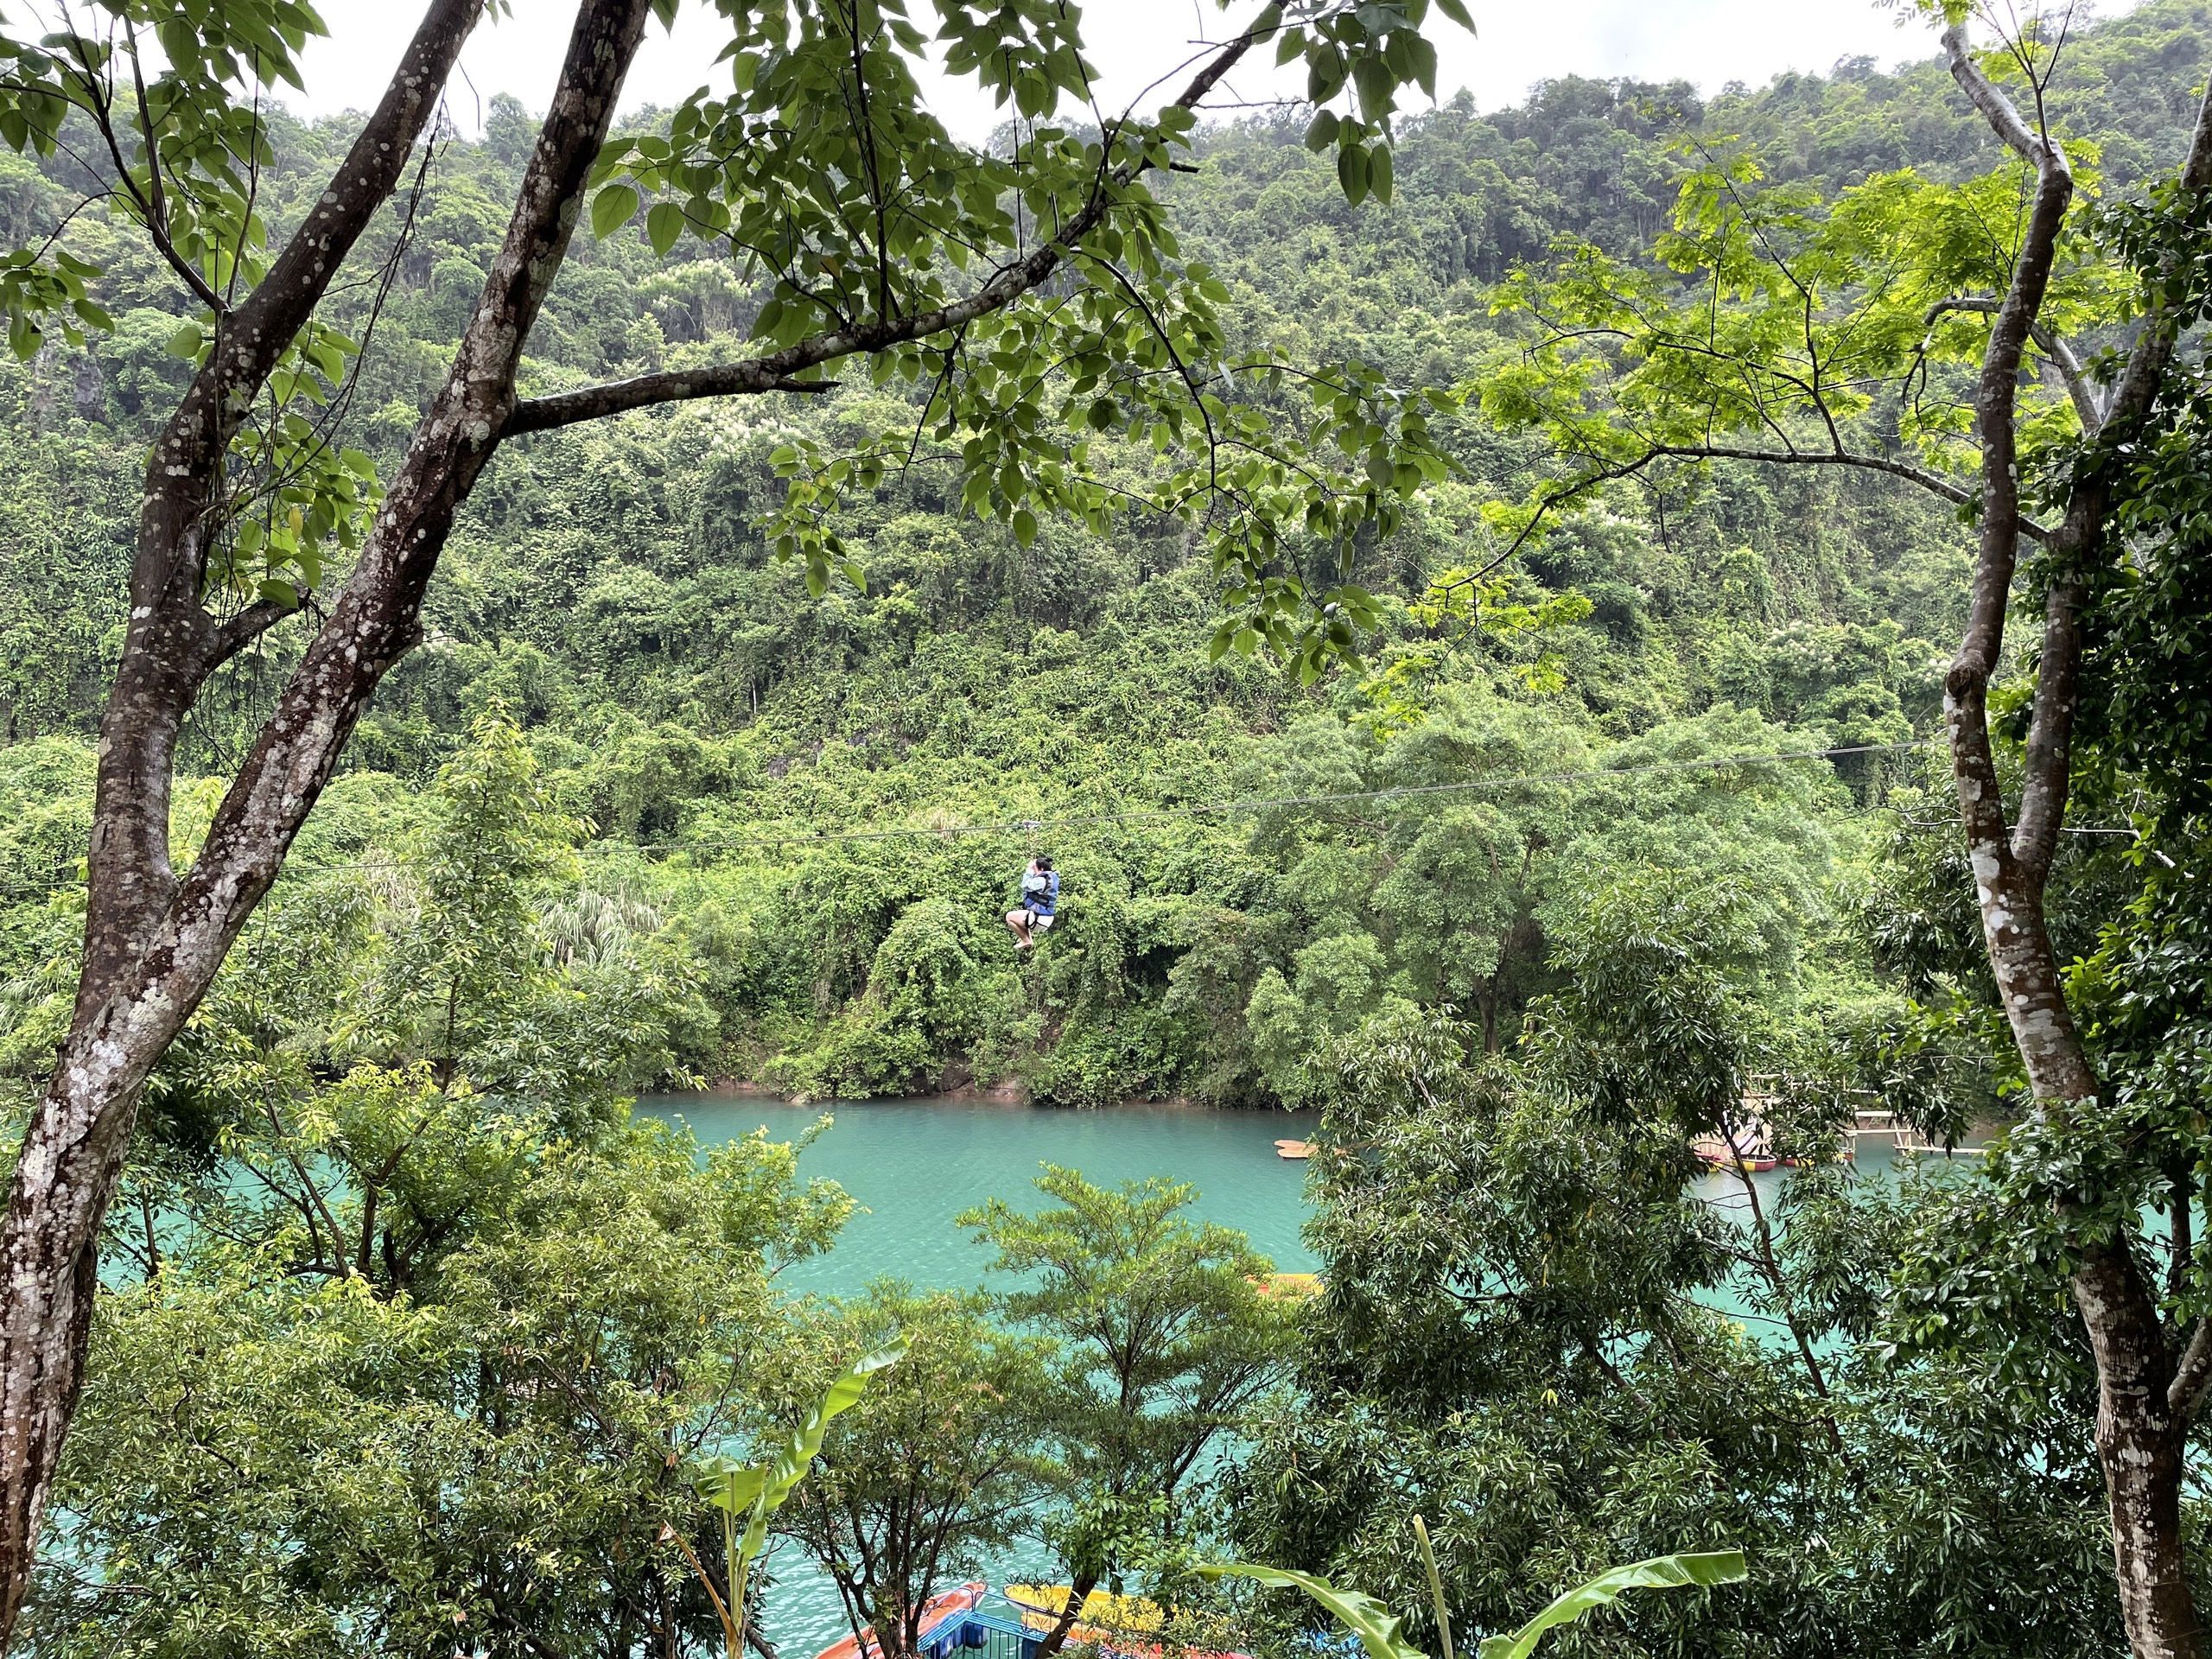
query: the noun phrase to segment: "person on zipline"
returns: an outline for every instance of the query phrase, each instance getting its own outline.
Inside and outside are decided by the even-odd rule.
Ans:
[[[1005,914],[1005,923],[1015,937],[1017,950],[1033,947],[1034,933],[1047,931],[1053,925],[1059,879],[1049,857],[1032,857],[1020,879],[1021,906]]]

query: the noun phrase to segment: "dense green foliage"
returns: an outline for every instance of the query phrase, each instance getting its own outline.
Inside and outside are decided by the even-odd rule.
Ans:
[[[2119,1641],[2091,1433],[2096,1389],[2084,1342],[2037,1271],[1992,1235],[1980,1170],[1946,1160],[1860,1175],[1831,1160],[1854,1105],[1873,1098],[1848,1033],[1776,1027],[1738,895],[1676,889],[1607,893],[1565,943],[1579,972],[1521,1058],[1483,1061],[1478,1030],[1411,1011],[1344,1045],[1328,1073],[1317,1232],[1328,1290],[1308,1332],[1305,1396],[1265,1430],[1235,1505],[1251,1554],[1350,1575],[1401,1607],[1424,1609],[1418,1565],[1404,1545],[1410,1512],[1429,1517],[1456,1616],[1493,1629],[1528,1617],[1550,1586],[1653,1549],[1742,1545],[1751,1560],[1755,1596],[1641,1603],[1626,1613],[1637,1643],[1797,1654],[2081,1654]],[[1684,1135],[1722,1133],[1746,1089],[1764,1086],[1779,1147],[1808,1160],[1777,1195],[1700,1187]],[[1897,1295],[1900,1279],[1991,1270],[2016,1272],[2019,1301],[1971,1328],[1952,1328],[1966,1294]]]
[[[911,1357],[843,1419],[779,1525],[834,1576],[853,1616],[890,1623],[1020,1532],[1046,1535],[1074,1578],[1179,1577],[1198,1538],[1429,1605],[1406,1517],[1430,1516],[1455,1623],[1497,1630],[1610,1562],[1700,1546],[1745,1545],[1756,1593],[1643,1599],[1564,1636],[1574,1651],[2082,1653],[2116,1641],[2086,1346],[2067,1313],[2053,1193],[2108,1167],[2099,1214],[2122,1230],[2196,1190],[2210,976],[2190,855],[2203,838],[2202,536],[2202,387],[2165,410],[2139,479],[2141,554],[2100,598],[2085,814],[2147,832],[2069,847],[2053,917],[2098,1053],[2124,1081],[2109,1147],[2018,1137],[1981,1172],[1944,1162],[1877,1181],[1834,1162],[1855,1107],[1878,1100],[1942,1139],[2003,1113],[2012,1076],[1940,771],[1924,754],[1965,594],[1966,528],[1903,481],[1726,466],[1624,480],[1583,497],[1503,574],[1482,576],[1574,434],[1556,411],[1439,402],[1433,429],[1462,469],[1413,493],[1396,536],[1353,543],[1381,617],[1357,670],[1313,683],[1213,641],[1222,620],[1214,563],[1170,516],[1016,524],[975,516],[928,454],[837,518],[857,563],[816,594],[763,533],[799,444],[828,454],[912,420],[919,393],[895,382],[799,402],[693,406],[518,441],[486,474],[429,596],[424,645],[391,676],[279,883],[156,1081],[109,1240],[110,1283],[30,1630],[54,1654],[430,1653],[705,1648],[720,1626],[664,1522],[712,1565],[718,1523],[677,1472],[686,1459],[772,1442],[853,1354],[904,1328]],[[1850,64],[1754,91],[1560,80],[1489,117],[1462,99],[1402,121],[1389,197],[1351,204],[1296,118],[1220,129],[1160,191],[1239,334],[1311,361],[1356,355],[1395,385],[1512,385],[1529,337],[1530,260],[1664,283],[1648,255],[1708,153],[1754,154],[1808,237],[1850,229],[1821,204],[1895,169],[1885,220],[2009,200],[1991,141],[1936,67]],[[628,1114],[636,1092],[711,1076],[823,1099],[1007,1084],[1053,1105],[1164,1097],[1325,1109],[1315,1178],[1327,1295],[1301,1308],[1293,1389],[1270,1402],[1290,1324],[1242,1242],[1189,1228],[1166,1185],[1112,1194],[1055,1171],[1039,1216],[996,1206],[967,1219],[1028,1283],[991,1300],[885,1286],[840,1305],[779,1296],[773,1268],[830,1245],[845,1203],[760,1138],[709,1153]],[[146,436],[182,383],[183,294],[95,214],[74,226],[116,329],[1,370],[0,1073],[16,1090],[42,1077],[73,995],[92,751]],[[387,461],[418,416],[494,245],[532,127],[498,99],[480,143],[448,136],[377,248],[397,276],[332,314],[363,341],[353,440]],[[564,269],[526,369],[531,390],[728,354],[768,299],[695,242],[616,227]],[[2212,22],[2200,0],[2157,0],[2082,37],[2056,107],[2118,194],[2175,158]],[[1776,1211],[1709,1203],[1690,1141],[1751,1131],[1804,1161]],[[187,767],[232,760],[293,648],[279,631],[195,710]],[[353,129],[277,120],[265,212],[295,219]],[[1065,877],[1058,925],[1024,959],[999,925],[1023,857],[1042,849]],[[0,228],[33,223],[63,168],[0,155]],[[1141,433],[1096,450],[1135,489],[1164,467]],[[211,780],[180,789],[175,836],[188,853],[216,798]],[[1250,1437],[1248,1469],[1211,1464],[1230,1427]]]
[[[1389,997],[1476,1007],[1502,1040],[1542,976],[1542,914],[1569,871],[1662,804],[1572,788],[1522,804],[1478,793],[1342,824],[1315,815],[1077,827],[1043,835],[1067,878],[1063,928],[1021,972],[995,924],[1032,836],[744,849],[718,843],[855,829],[959,825],[1414,784],[1723,753],[1895,741],[1930,729],[1939,655],[1955,630],[1966,552],[1948,510],[1900,484],[1716,471],[1700,484],[1619,488],[1535,548],[1505,588],[1417,601],[1497,550],[1488,512],[1541,474],[1539,447],[1441,416],[1469,475],[1418,493],[1395,539],[1361,552],[1359,576],[1389,602],[1368,674],[1303,691],[1235,655],[1208,664],[1214,578],[1172,522],[1121,521],[1103,538],[1049,519],[1026,546],[1003,524],[963,517],[945,469],[921,464],[843,518],[868,588],[840,578],[817,600],[755,528],[784,490],[770,457],[795,435],[835,448],[899,422],[905,391],[855,388],[822,404],[696,406],[533,438],[501,454],[474,499],[429,606],[426,645],[391,677],[349,754],[359,787],[412,796],[494,701],[524,727],[562,811],[589,820],[576,903],[657,915],[680,935],[707,1011],[675,1052],[680,1066],[826,1096],[1015,1081],[1047,1101],[1182,1095],[1226,1103],[1298,1096],[1306,1030],[1338,1031]],[[1878,163],[1958,178],[1990,162],[1991,145],[1930,64],[1888,76],[1860,62],[1753,92],[1561,80],[1488,118],[1460,100],[1403,120],[1393,200],[1348,207],[1295,122],[1252,124],[1206,136],[1204,167],[1168,190],[1184,243],[1219,272],[1239,331],[1319,360],[1350,343],[1389,376],[1444,383],[1513,359],[1511,327],[1489,317],[1490,283],[1565,234],[1630,257],[1666,220],[1685,134],[1745,134],[1777,177],[1827,188]],[[7,372],[10,533],[0,540],[0,702],[16,741],[88,733],[116,640],[138,444],[187,372],[164,349],[186,305],[167,274],[94,216],[77,226],[117,332]],[[381,225],[369,255],[397,262],[372,330],[366,289],[332,315],[368,343],[349,403],[358,443],[387,458],[410,428],[488,257],[531,130],[512,99],[494,99],[482,142],[442,144],[406,225]],[[763,298],[688,239],[663,258],[633,231],[578,248],[533,339],[527,378],[537,390],[726,353]],[[2101,140],[2114,179],[2171,160],[2182,112],[2143,104],[2141,86],[2188,75],[2196,11],[2150,5],[2085,37],[2062,111]],[[204,697],[188,736],[210,767],[235,751],[286,659],[282,632]],[[274,223],[296,214],[351,129],[278,121],[264,208]],[[1794,871],[1808,915],[1830,876],[1845,793],[1801,767]],[[36,904],[71,868],[64,827],[51,849],[10,852],[9,894]],[[31,162],[7,160],[9,211],[30,221],[48,188]],[[1484,823],[1485,874],[1436,861],[1471,815]],[[1886,762],[1870,757],[1832,767],[1853,801],[1879,793]],[[340,829],[344,790],[325,814],[357,849],[394,818]],[[1724,849],[1718,823],[1665,857]],[[75,794],[26,786],[65,815]],[[1391,741],[1436,709],[1437,732]]]

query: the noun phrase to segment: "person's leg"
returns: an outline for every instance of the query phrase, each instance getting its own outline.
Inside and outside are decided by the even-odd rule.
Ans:
[[[1004,918],[1005,923],[1016,939],[1018,948],[1027,948],[1032,943],[1028,930],[1028,913],[1025,909],[1007,912]]]

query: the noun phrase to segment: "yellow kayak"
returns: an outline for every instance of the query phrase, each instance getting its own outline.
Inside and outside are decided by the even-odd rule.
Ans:
[[[1095,1627],[1096,1631],[1142,1635],[1157,1632],[1166,1620],[1163,1610],[1149,1599],[1116,1595],[1097,1589],[1086,1598],[1070,1639],[1095,1644],[1096,1635],[1085,1635],[1085,1627]],[[1006,1599],[1021,1610],[1024,1624],[1033,1630],[1051,1630],[1064,1611],[1072,1587],[1065,1584],[1047,1586],[1007,1585],[1003,1591]]]

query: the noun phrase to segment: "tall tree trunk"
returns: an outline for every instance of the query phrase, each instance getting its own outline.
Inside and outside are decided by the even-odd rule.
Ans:
[[[26,1137],[0,1239],[0,1643],[10,1637],[26,1587],[41,1512],[79,1390],[97,1281],[99,1232],[123,1163],[144,1079],[206,993],[239,929],[270,886],[381,676],[416,641],[423,594],[460,505],[489,458],[511,408],[519,356],[582,209],[585,185],[650,12],[650,0],[585,0],[505,239],[446,382],[422,423],[347,582],[219,809],[197,858],[181,882],[172,874],[168,849],[168,785],[177,734],[200,686],[242,636],[287,613],[259,606],[225,629],[200,604],[219,462],[234,429],[230,392],[257,385],[309,313],[361,228],[391,192],[483,0],[435,0],[391,88],[309,222],[244,306],[219,324],[212,358],[154,453],[132,582],[133,620],[105,724],[92,844],[86,962],[73,1026]]]
[[[2045,913],[2046,885],[2070,786],[2070,741],[2082,658],[2080,566],[2100,553],[2113,500],[2114,449],[2151,411],[2170,363],[2177,327],[2156,294],[2101,427],[2085,418],[2089,442],[2049,548],[2056,573],[2047,594],[2017,824],[2009,823],[1987,719],[1987,688],[1999,661],[2024,519],[2019,489],[2016,398],[2026,342],[2037,328],[2074,181],[2057,143],[2027,122],[1972,59],[1961,26],[1942,37],[1953,75],[2002,140],[2035,168],[2037,183],[2011,285],[1996,311],[1975,404],[1982,453],[1980,539],[1967,627],[1946,681],[1946,711],[1955,781],[1989,963],[2038,1114],[2059,1122],[2101,1111],[2103,1089],[2073,1019]],[[2097,1363],[2101,1398],[2094,1440],[2107,1483],[2120,1605],[2134,1659],[2196,1659],[2202,1649],[2183,1548],[2181,1503],[2189,1395],[2157,1301],[2124,1239],[2087,1242],[2070,1287]],[[2180,181],[2189,192],[2212,188],[2212,93],[2205,98]]]
[[[39,1522],[79,1387],[98,1273],[97,1244],[147,1076],[206,994],[238,931],[269,888],[381,677],[419,639],[421,602],[460,506],[502,439],[686,398],[828,389],[793,377],[858,354],[957,330],[1046,283],[1154,157],[1118,167],[1049,239],[997,270],[964,298],[825,331],[763,356],[517,402],[513,385],[522,351],[583,209],[587,185],[654,0],[581,0],[566,59],[502,245],[443,386],[421,423],[350,575],[231,785],[188,873],[176,878],[167,849],[171,771],[183,719],[210,673],[296,607],[261,602],[220,623],[200,603],[209,546],[221,529],[221,466],[245,408],[318,304],[361,231],[389,197],[485,0],[427,0],[426,16],[389,91],[308,219],[244,304],[219,316],[211,356],[152,454],[131,588],[133,615],[105,723],[92,839],[86,951],[75,1014],[48,1091],[31,1117],[0,1236],[0,1646],[11,1636],[27,1581]],[[1205,60],[1176,102],[1192,110],[1274,23],[1225,41]]]
[[[2176,1364],[2153,1293],[2144,1281],[2133,1256],[2124,1247],[2088,1252],[2073,1278],[2072,1293],[2095,1354],[2101,1387],[2095,1442],[2106,1479],[2120,1600],[2133,1655],[2194,1656],[2202,1648],[2185,1558],[2181,1511],[2188,1419],[2170,1400]]]

